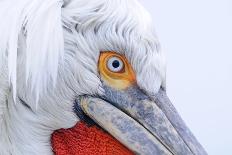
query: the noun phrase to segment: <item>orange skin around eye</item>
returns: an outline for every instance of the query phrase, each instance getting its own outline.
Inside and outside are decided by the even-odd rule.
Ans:
[[[131,66],[125,57],[115,52],[109,51],[104,51],[106,52],[101,52],[100,56],[99,61],[98,67],[100,75],[104,83],[113,88],[118,90],[122,90],[128,88],[128,87],[133,85],[136,81],[135,74]],[[117,72],[113,72],[107,67],[107,63],[110,58],[113,58],[111,57],[116,57],[118,58],[124,63],[124,67],[121,71]]]

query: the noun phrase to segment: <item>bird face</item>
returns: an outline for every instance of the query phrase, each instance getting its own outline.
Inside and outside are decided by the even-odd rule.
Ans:
[[[54,130],[71,127],[86,115],[126,146],[137,154],[154,155],[166,154],[185,155],[193,154],[202,155],[206,154],[204,150],[182,120],[166,95],[165,64],[157,39],[154,33],[149,15],[136,0],[66,0],[62,4],[58,1],[43,1],[38,4],[34,2],[30,5],[22,3],[19,7],[24,13],[20,14],[12,8],[7,14],[15,13],[19,18],[19,22],[11,22],[10,15],[3,26],[8,27],[14,23],[24,22],[21,24],[23,32],[19,37],[19,46],[16,50],[15,38],[8,37],[4,32],[3,38],[10,38],[9,42],[3,43],[4,47],[13,47],[8,50],[9,77],[4,77],[13,87],[6,106],[10,113],[9,120],[3,121],[13,126],[5,127],[13,130],[10,136],[17,139],[9,142],[9,146],[16,146],[25,154],[34,154],[30,148],[36,149],[36,154],[45,154],[50,148],[41,149],[50,145],[49,137]],[[13,37],[19,25],[8,34]],[[0,140],[0,145],[6,142]],[[13,104],[15,101],[22,104]],[[34,137],[29,139],[24,137]],[[32,147],[22,147],[27,145]]]
[[[98,64],[98,70],[104,92],[104,94],[100,95],[83,96],[76,104],[77,109],[81,109],[84,113],[126,146],[138,154],[178,154],[182,155],[195,154],[206,154],[201,146],[186,126],[171,103],[166,95],[164,88],[161,86],[159,91],[154,95],[141,88],[136,79],[136,74],[126,57],[113,51],[104,51],[100,53]],[[80,111],[77,111],[77,115],[80,115]]]
[[[80,70],[78,80],[82,84],[86,91],[78,96],[74,106],[76,115],[81,119],[85,114],[89,117],[96,123],[137,154],[176,154],[180,155],[197,154],[206,154],[204,150],[182,120],[166,95],[165,87],[165,65],[162,54],[159,47],[159,44],[154,33],[149,15],[137,1],[131,0],[124,1],[103,1],[94,8],[88,8],[90,12],[78,12],[82,18],[75,17],[76,23],[82,23],[76,25],[74,33],[75,37],[78,38],[75,42],[76,48],[77,61],[79,65],[76,70]]]

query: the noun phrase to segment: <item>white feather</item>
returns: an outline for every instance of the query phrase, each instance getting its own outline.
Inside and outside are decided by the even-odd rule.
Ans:
[[[112,50],[125,55],[136,72],[137,81],[138,85],[148,93],[153,94],[157,92],[160,87],[161,83],[165,84],[165,65],[158,41],[153,31],[150,16],[139,3],[135,0],[67,0],[63,2],[56,0],[1,0],[0,3],[0,75],[0,155],[5,155],[12,154],[21,155],[52,154],[50,143],[50,137],[52,132],[57,129],[72,127],[78,120],[73,111],[73,102],[78,96],[86,94],[95,94],[100,95],[104,94],[101,82],[99,78],[97,66],[100,52]],[[23,105],[21,100],[23,100],[30,108]]]

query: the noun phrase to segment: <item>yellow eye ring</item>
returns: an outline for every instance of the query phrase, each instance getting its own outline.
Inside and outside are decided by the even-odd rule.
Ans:
[[[101,52],[99,59],[99,62],[98,67],[99,73],[103,82],[109,86],[114,88],[117,89],[125,89],[130,86],[134,84],[136,81],[135,74],[131,66],[127,60],[124,56],[112,51],[104,51],[106,52]]]

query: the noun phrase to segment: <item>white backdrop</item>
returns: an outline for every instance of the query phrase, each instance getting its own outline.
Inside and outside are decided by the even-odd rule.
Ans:
[[[168,65],[167,72],[167,86],[168,94],[170,98],[182,117],[209,154],[210,155],[232,155],[232,1],[230,0],[140,0],[152,15],[154,22],[156,31],[162,46],[163,51],[166,53]]]

